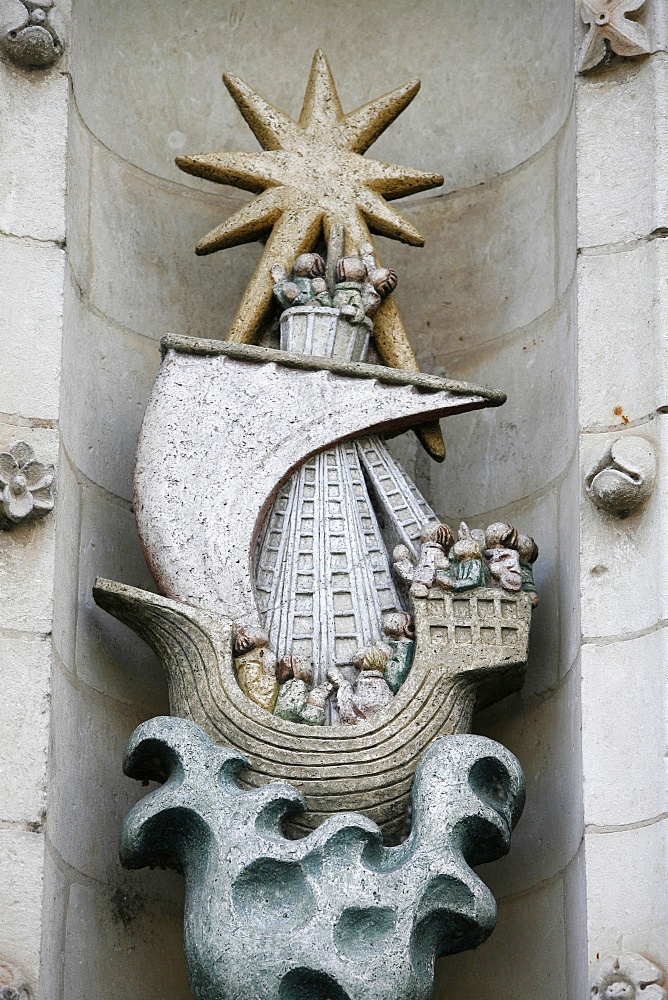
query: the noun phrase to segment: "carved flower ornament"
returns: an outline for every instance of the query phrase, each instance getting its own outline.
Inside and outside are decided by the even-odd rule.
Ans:
[[[25,442],[15,442],[7,453],[0,453],[0,527],[5,530],[32,517],[44,516],[52,510],[54,506],[52,487],[54,476],[53,468],[35,460],[33,449]]]

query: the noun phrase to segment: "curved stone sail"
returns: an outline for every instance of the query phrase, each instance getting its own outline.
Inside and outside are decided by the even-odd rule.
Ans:
[[[359,362],[345,362],[252,346],[172,336],[163,339],[165,356],[146,409],[138,446],[135,476],[135,509],[139,533],[152,574],[166,595],[196,607],[208,608],[241,624],[261,628],[254,585],[253,562],[258,534],[281,487],[308,458],[340,442],[388,431],[395,432],[451,414],[504,403],[504,393],[422,373],[409,373]]]

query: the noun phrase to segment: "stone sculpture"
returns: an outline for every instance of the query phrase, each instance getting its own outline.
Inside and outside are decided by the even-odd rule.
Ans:
[[[196,253],[205,254],[260,238],[271,231],[264,254],[243,297],[227,336],[232,342],[249,343],[258,335],[271,303],[273,281],[270,267],[280,265],[288,269],[298,254],[314,250],[323,232],[326,240],[337,227],[345,227],[345,252],[357,252],[360,247],[373,247],[370,230],[415,246],[423,245],[423,237],[387,201],[442,185],[443,176],[367,159],[362,155],[418,94],[420,83],[415,80],[344,115],[326,56],[319,50],[314,57],[300,117],[297,123],[233,75],[224,74],[224,83],[265,152],[255,153],[220,153],[178,157],[176,163],[182,170],[219,183],[236,185],[259,195],[200,241]],[[394,300],[388,297],[376,318],[375,344],[384,363],[407,372],[419,369]],[[432,457],[443,461],[445,450],[437,423],[420,428],[420,438]]]
[[[589,30],[582,43],[579,60],[579,70],[583,72],[597,66],[605,57],[609,50],[618,55],[626,57],[642,55],[651,52],[649,36],[644,26],[635,20],[631,20],[627,15],[641,9],[647,0],[581,0],[581,15],[583,22],[589,26]]]
[[[596,965],[592,973],[590,994],[591,1000],[665,1000],[666,991],[662,985],[663,977],[661,970],[642,956],[632,953],[625,953],[618,956],[605,958]]]
[[[186,945],[191,981],[198,1000],[234,1000],[238,997],[427,1000],[435,956],[475,946],[494,926],[493,899],[467,866],[503,854],[523,800],[522,772],[512,756],[493,743],[466,735],[474,708],[501,698],[522,684],[535,591],[531,569],[538,548],[509,525],[491,525],[485,537],[461,524],[457,542],[388,450],[384,435],[416,427],[429,453],[443,458],[438,418],[504,402],[496,391],[419,373],[392,297],[398,276],[378,261],[368,229],[418,244],[422,237],[383,200],[441,184],[441,177],[367,160],[361,155],[418,92],[415,83],[344,115],[324,55],[316,53],[299,122],[294,122],[236,79],[226,77],[227,86],[265,151],[180,158],[182,169],[260,194],[198,245],[203,254],[270,233],[265,251],[225,342],[164,337],[162,365],[147,407],[137,452],[134,507],[147,561],[164,597],[98,579],[95,600],[154,647],[168,675],[171,719],[155,719],[139,728],[128,750],[127,773],[167,782],[133,811],[124,827],[124,864],[177,863],[187,874]],[[252,345],[273,308],[280,310],[280,350]],[[366,363],[371,338],[388,367]]]
[[[412,794],[413,822],[410,836],[400,847],[385,848],[379,827],[360,816],[339,813],[302,840],[288,841],[281,831],[281,819],[305,808],[301,794],[285,782],[243,792],[237,780],[247,763],[239,753],[217,745],[194,724],[178,718],[155,718],[139,727],[131,739],[123,766],[135,779],[164,781],[163,786],[139,802],[124,821],[120,856],[125,867],[175,866],[186,875],[185,946],[194,1000],[318,1000],[427,1000],[431,996],[434,958],[477,946],[490,934],[497,910],[492,895],[471,867],[505,855],[524,800],[524,778],[515,758],[501,746],[483,737],[461,736],[434,741],[419,763]]]
[[[512,525],[498,522],[489,526],[485,532],[473,528],[472,532],[464,521],[459,524],[457,543],[451,530],[447,525],[431,522],[422,529],[419,557],[414,562],[406,545],[396,545],[393,554],[395,575],[408,587],[413,597],[426,597],[434,587],[452,591],[464,591],[487,586],[498,587],[510,593],[524,592],[530,595],[530,604],[535,607],[539,601],[533,577],[533,564],[539,556],[538,547],[531,537],[519,534]]]
[[[625,518],[645,504],[653,492],[656,479],[656,455],[653,445],[647,439],[633,435],[626,435],[609,443],[601,455],[590,468],[586,476],[585,485],[592,502],[600,509],[621,518]]]
[[[16,64],[29,68],[43,68],[52,65],[63,53],[65,45],[65,25],[64,20],[53,0],[0,0],[0,51]]]
[[[53,486],[54,476],[54,469],[36,460],[33,450],[29,444],[23,441],[18,441],[11,446],[8,452],[0,454],[0,529],[7,530],[32,518],[42,517],[51,512],[54,506]]]

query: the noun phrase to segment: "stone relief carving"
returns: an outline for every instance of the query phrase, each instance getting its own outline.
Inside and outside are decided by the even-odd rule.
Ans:
[[[7,530],[32,518],[44,516],[54,509],[53,487],[54,475],[53,466],[48,466],[36,460],[33,450],[30,445],[22,440],[13,444],[7,453],[0,453],[0,529]]]
[[[665,1000],[666,992],[663,986],[664,978],[661,970],[642,956],[634,953],[626,953],[618,956],[605,958],[596,965],[592,973],[590,994],[591,1000]]]
[[[176,162],[181,170],[222,184],[235,185],[260,194],[247,205],[201,239],[195,250],[201,255],[260,238],[271,230],[263,257],[243,297],[227,335],[230,340],[249,344],[257,335],[271,305],[272,266],[289,269],[298,253],[315,251],[323,233],[329,241],[339,228],[346,229],[342,258],[367,246],[372,249],[374,266],[379,264],[370,231],[420,247],[425,241],[413,225],[387,204],[391,200],[440,186],[443,176],[370,159],[362,156],[417,95],[421,83],[413,81],[345,115],[325,55],[319,50],[314,57],[300,117],[296,123],[241,80],[227,73],[223,82],[264,150],[255,154],[229,152],[176,157]],[[387,295],[375,318],[375,344],[383,363],[407,371],[419,370],[394,298]],[[438,423],[419,426],[417,435],[430,455],[441,462],[446,454]]]
[[[21,971],[11,964],[4,962],[0,962],[0,1000],[33,1000],[34,996],[33,992],[26,978]]]
[[[66,32],[64,19],[53,0],[0,0],[0,51],[15,63],[26,68],[43,68],[52,65],[63,53],[66,42]]]
[[[586,474],[585,485],[592,502],[600,509],[624,519],[642,506],[651,496],[656,480],[656,455],[654,447],[647,439],[633,435],[626,435],[609,443],[602,454]]]
[[[583,72],[596,66],[605,58],[609,50],[618,55],[627,57],[648,54],[651,50],[649,36],[644,26],[636,21],[630,19],[627,15],[641,9],[647,0],[581,0],[581,15],[583,22],[590,27],[582,43],[579,59],[579,71]]]
[[[378,261],[369,229],[418,245],[423,239],[384,201],[441,184],[440,176],[364,159],[363,153],[418,92],[413,83],[344,115],[325,56],[314,57],[300,120],[295,123],[236,78],[226,77],[227,85],[264,151],[178,158],[183,170],[260,194],[199,243],[202,254],[272,233],[225,342],[165,337],[163,361],[142,423],[135,473],[135,513],[147,561],[164,597],[99,579],[94,590],[97,603],[136,631],[155,649],[168,675],[171,718],[155,719],[136,730],[127,752],[126,773],[167,782],[131,812],[124,827],[123,858],[127,867],[175,863],[187,873],[185,936],[191,983],[199,1000],[257,995],[280,1000],[326,995],[334,1000],[426,1000],[432,988],[434,957],[477,945],[493,929],[493,899],[467,866],[504,854],[523,803],[523,776],[513,756],[495,743],[467,735],[473,711],[519,689],[523,680],[536,589],[532,578],[537,544],[505,522],[474,530],[461,522],[456,540],[390,453],[384,437],[418,426],[427,452],[442,459],[439,418],[505,402],[500,392],[419,373],[392,296],[398,276]],[[252,345],[278,319],[280,350]],[[371,337],[388,367],[366,364]]]
[[[413,825],[410,838],[397,848],[384,846],[381,832],[373,821],[349,813],[329,817],[316,831],[299,840],[286,839],[281,821],[304,810],[304,801],[297,789],[283,782],[241,792],[238,780],[248,762],[237,752],[218,745],[191,722],[176,718],[156,718],[138,727],[131,739],[123,765],[128,776],[165,783],[137,804],[124,821],[120,857],[127,868],[171,865],[186,873],[185,944],[191,986],[195,1000],[249,1000],[311,1000],[320,996],[337,1000],[427,1000],[431,996],[434,958],[480,945],[493,930],[496,907],[491,893],[471,867],[505,855],[524,800],[524,778],[516,759],[500,745],[484,737],[461,736],[433,741],[419,762],[412,791]]]

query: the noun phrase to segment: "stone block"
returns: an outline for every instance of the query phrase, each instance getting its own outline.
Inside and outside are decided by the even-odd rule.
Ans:
[[[54,516],[50,515],[42,519],[29,521],[1,534],[0,551],[0,628],[48,633],[51,629],[53,600]],[[47,464],[55,464],[57,453],[57,431],[48,428],[20,427],[0,420],[0,451],[5,451],[14,441],[25,439],[34,449],[37,459]]]
[[[464,17],[457,3],[428,0],[420,5],[418,18],[411,6],[392,0],[373,24],[374,45],[369,45],[369,15],[364,6],[345,5],[345,32],[331,32],[331,10],[315,4],[297,16],[290,0],[275,2],[269,19],[257,7],[238,9],[207,0],[199,5],[196,20],[190,8],[175,7],[166,18],[155,0],[149,0],[147,14],[152,24],[152,57],[147,60],[144,42],[119,9],[87,0],[78,10],[79,43],[70,56],[78,100],[85,122],[104,144],[146,171],[172,180],[177,175],[172,159],[178,153],[247,149],[253,141],[219,78],[222,69],[237,74],[287,114],[298,117],[312,53],[325,40],[345,111],[420,75],[423,89],[402,122],[397,122],[370,151],[374,157],[443,173],[452,188],[472,186],[510,169],[531,156],[555,135],[567,115],[572,95],[573,14],[570,5],[546,5],[539,0],[513,0],[501,6],[494,0],[484,0],[468,7]],[[293,42],[298,27],[299,47]]]
[[[49,693],[51,652],[49,639],[43,636],[6,632],[0,634],[0,687],[4,695],[0,701],[0,731],[2,735],[2,756],[0,762],[0,820],[22,824],[41,824],[46,802],[46,768],[49,710]]]
[[[10,829],[0,829],[0,906],[5,917],[0,925],[0,953],[3,959],[20,968],[32,984],[36,987],[38,973],[41,927],[44,845],[44,834],[22,832]]]
[[[74,671],[75,659],[76,626],[78,607],[78,584],[81,510],[81,491],[76,470],[72,466],[66,452],[61,448],[58,466],[58,501],[55,512],[55,564],[58,568],[57,583],[54,587],[53,606],[53,637],[54,647],[64,667]]]
[[[583,635],[589,639],[620,636],[648,629],[668,616],[668,580],[664,567],[665,558],[657,537],[657,526],[661,524],[668,473],[660,463],[657,484],[647,504],[623,520],[599,510],[587,499],[581,506],[581,609]],[[620,434],[583,434],[580,454],[582,479],[609,442]],[[655,442],[661,451],[660,421],[651,421],[635,428],[632,432]]]
[[[61,426],[66,450],[77,467],[90,479],[112,493],[130,500],[132,496],[132,480],[136,445],[145,407],[160,361],[159,346],[154,342],[127,332],[86,309],[73,284],[69,281],[66,290],[66,306],[69,319],[63,350],[64,377],[62,391]]]
[[[132,1000],[190,1000],[192,995],[189,990],[183,955],[182,933],[182,917],[179,909],[150,902],[139,892],[113,887],[97,889],[84,885],[74,884],[70,890],[64,970],[64,996],[71,1000],[103,1000],[116,995]]]
[[[522,818],[513,834],[513,842],[510,854],[485,871],[485,878],[497,899],[512,893],[519,893],[563,871],[576,853],[582,837],[583,824],[581,795],[582,769],[579,750],[580,734],[579,676],[573,671],[550,693],[522,702],[520,694],[474,717],[474,731],[490,737],[508,748],[519,760],[524,770],[527,784],[527,801]]]
[[[165,708],[166,682],[161,668],[149,647],[125,626],[119,623],[94,603],[92,589],[96,577],[101,576],[148,590],[154,590],[155,586],[145,564],[137,534],[133,515],[126,504],[89,486],[83,489],[83,502],[80,549],[79,607],[77,623],[76,670],[82,682],[111,697],[134,706],[139,704],[150,714],[161,714]]]
[[[0,108],[0,133],[2,137],[2,148],[0,152],[0,231],[18,236],[26,236],[45,241],[63,241],[65,236],[65,162],[67,136],[67,77],[59,73],[26,73],[3,60],[0,64],[0,88],[3,98]]]
[[[508,900],[499,900],[497,926],[490,938],[476,950],[441,959],[436,966],[436,982],[432,1000],[448,1000],[452,997],[474,997],[478,1000],[498,1000],[502,998],[527,998],[548,997],[552,1000],[567,1000],[566,985],[563,880],[559,878],[546,885]]]
[[[653,819],[661,814],[666,808],[665,723],[657,714],[657,707],[666,703],[666,665],[668,637],[664,628],[623,642],[584,645],[581,653],[584,796],[585,820],[587,825],[605,826],[628,825]]]
[[[129,891],[164,900],[181,900],[180,877],[163,872],[124,872],[118,860],[118,846],[121,823],[129,810],[148,790],[125,776],[122,770],[123,755],[128,738],[136,726],[146,716],[138,708],[120,705],[81,685],[74,686],[57,667],[53,675],[53,696],[48,826],[50,842],[67,865],[89,877],[123,891]]]
[[[92,257],[90,295],[94,309],[105,314],[113,323],[156,340],[168,332],[219,339],[225,334],[262,250],[252,243],[225,254],[198,259],[194,249],[198,239],[247,201],[237,190],[197,194],[177,183],[159,182],[96,146],[93,152],[90,236]]]
[[[578,142],[578,195],[579,243],[580,247],[601,246],[636,239],[668,225],[668,177],[663,136],[668,122],[668,110],[665,106],[668,66],[662,57],[641,61],[629,60],[617,72],[579,78],[577,92]]]
[[[558,317],[551,315],[507,342],[500,340],[485,350],[464,356],[445,364],[448,375],[472,382],[497,386],[508,394],[507,402],[497,410],[488,410],[451,417],[442,424],[449,456],[443,465],[430,464],[430,484],[426,495],[437,510],[446,512],[451,518],[474,517],[506,506],[540,491],[564,472],[572,456],[576,434],[575,341],[570,310],[566,305]]]
[[[583,429],[602,430],[635,422],[653,412],[666,398],[666,380],[662,370],[666,347],[664,311],[667,291],[665,276],[667,251],[661,240],[641,244],[630,250],[581,256],[579,261],[580,395],[580,421]]]
[[[668,897],[665,891],[666,869],[666,840],[668,836],[668,819],[659,822],[633,829],[602,833],[588,832],[585,838],[585,846],[588,910],[588,938],[590,963],[609,954],[624,952],[640,952],[664,967],[668,964]]]
[[[3,361],[0,370],[0,408],[5,413],[49,420],[57,419],[60,367],[64,262],[64,252],[56,246],[0,236],[0,296],[3,306],[0,316],[0,336],[3,346]]]

